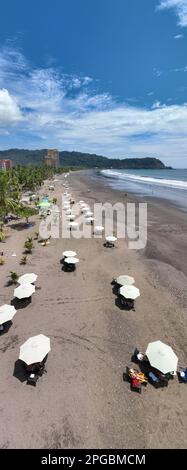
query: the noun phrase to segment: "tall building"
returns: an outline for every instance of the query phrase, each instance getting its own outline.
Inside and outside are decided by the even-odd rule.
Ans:
[[[58,168],[60,163],[59,162],[59,151],[55,149],[51,150],[48,150],[47,154],[44,158],[44,164],[50,167]]]
[[[0,168],[2,169],[6,169],[4,170],[12,168],[13,164],[12,160],[8,159],[3,159],[1,160],[0,161]]]

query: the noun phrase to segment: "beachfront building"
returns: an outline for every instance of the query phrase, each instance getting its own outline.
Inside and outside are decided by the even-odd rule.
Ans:
[[[44,158],[44,164],[47,166],[55,168],[58,168],[60,163],[59,162],[59,151],[55,149],[51,149],[53,150],[48,150],[47,154]]]
[[[12,168],[13,164],[12,160],[8,159],[4,159],[0,160],[0,169],[6,169],[4,170]]]

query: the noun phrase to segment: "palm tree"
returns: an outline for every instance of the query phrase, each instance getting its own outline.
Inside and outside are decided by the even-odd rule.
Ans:
[[[23,217],[26,219],[27,225],[29,221],[29,217],[35,215],[37,213],[36,209],[29,207],[21,205],[17,208],[17,215],[21,216],[19,217]]]
[[[6,215],[10,212],[15,213],[16,209],[18,208],[19,202],[19,193],[18,188],[11,186],[11,182],[9,179],[8,175],[5,171],[1,171],[0,174],[0,216],[3,217]]]

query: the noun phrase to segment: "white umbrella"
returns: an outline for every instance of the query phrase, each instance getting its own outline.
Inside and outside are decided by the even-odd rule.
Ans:
[[[134,284],[135,281],[133,277],[126,275],[123,275],[119,276],[116,280],[117,284],[122,285],[120,286],[130,285]]]
[[[173,372],[176,373],[178,361],[178,359],[172,348],[164,343],[160,341],[154,341],[156,342],[149,343],[146,352],[146,356],[147,356],[152,367],[156,368],[164,374]]]
[[[89,209],[89,208],[84,206],[84,207],[81,208],[81,212],[84,213],[86,213]]]
[[[96,226],[94,231],[96,235],[97,234],[101,234],[104,230],[104,227],[102,226]]]
[[[20,348],[20,350],[19,359],[26,363],[28,365],[29,365],[37,363],[44,361],[43,360],[50,351],[50,338],[42,334],[35,336],[29,338]]]
[[[70,257],[74,257],[78,254],[75,252],[70,250],[68,251],[69,250],[65,251],[64,250],[63,255],[65,258]]]
[[[87,225],[91,224],[94,220],[94,218],[92,217],[90,217],[85,220],[87,221],[85,221]]]
[[[23,283],[30,284],[36,282],[38,276],[34,273],[27,273],[19,277],[18,282],[20,284],[25,284]]]
[[[107,236],[106,239],[107,242],[109,243],[113,243],[118,240],[117,239],[115,236],[114,236]]]
[[[67,220],[72,221],[75,219],[75,215],[73,214],[69,214],[71,215],[67,215]]]
[[[76,222],[70,222],[69,224],[69,228],[76,230],[79,226],[80,225]]]
[[[85,217],[92,217],[93,216],[93,212],[89,211],[87,213],[86,211]]]
[[[85,201],[81,200],[80,199],[79,204],[84,204],[84,202]]]
[[[77,264],[79,261],[79,259],[74,257],[69,257],[65,258],[65,263],[70,264]]]
[[[25,298],[29,298],[35,291],[35,286],[31,284],[27,283],[29,284],[24,283],[25,284],[21,284],[19,287],[15,288],[14,292],[14,296],[17,298],[21,299]]]
[[[14,306],[6,304],[5,304],[0,307],[0,325],[1,325],[11,320],[13,320],[12,319],[16,313],[17,312]]]
[[[66,215],[70,215],[71,213],[71,209],[67,209],[66,211]]]
[[[123,285],[120,289],[120,294],[126,298],[127,299],[131,299],[135,300],[136,298],[140,296],[140,292],[139,289],[132,285]]]
[[[60,211],[58,207],[59,206],[53,205],[51,209],[53,213],[60,213]]]

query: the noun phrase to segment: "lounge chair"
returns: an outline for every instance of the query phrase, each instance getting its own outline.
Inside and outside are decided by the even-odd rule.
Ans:
[[[66,263],[64,260],[64,267],[66,272],[71,272],[75,271],[76,267],[76,264],[74,264]]]
[[[136,392],[141,393],[141,385],[139,381],[135,378],[134,377],[131,381],[131,390]]]
[[[134,305],[134,300],[132,299],[127,299],[121,295],[119,295],[121,306],[126,310],[135,310]]]
[[[178,374],[179,382],[182,383],[187,383],[187,368],[180,367],[179,370]]]
[[[168,386],[168,381],[166,378],[165,380],[161,379],[157,376],[151,371],[149,372],[148,373],[148,377],[149,381],[155,388],[159,388],[163,387]]]
[[[29,384],[35,386],[36,386],[37,380],[39,379],[39,375],[33,372],[31,373],[30,374],[27,380],[27,384]]]
[[[106,240],[105,243],[105,247],[112,248],[114,248],[115,244],[114,246],[114,242],[111,242]]]

